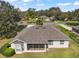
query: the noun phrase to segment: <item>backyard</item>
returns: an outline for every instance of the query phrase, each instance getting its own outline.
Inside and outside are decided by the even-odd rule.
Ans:
[[[40,58],[38,57],[43,58],[53,58],[51,57],[56,58],[62,58],[60,57],[65,58],[65,57],[68,58],[74,58],[72,57],[76,58],[74,57],[78,58],[79,56],[79,44],[75,41],[72,39],[69,40],[70,45],[69,43],[69,48],[52,48],[47,51],[49,52],[41,53],[29,53],[17,54],[11,57],[16,58],[14,57],[19,58],[17,57],[23,58],[21,57],[27,58],[25,57],[30,58]],[[69,36],[71,32],[68,31],[63,28],[59,27],[61,26],[55,26],[59,29],[61,29],[59,30],[66,34],[68,36]],[[62,31],[62,30],[63,30],[64,31]]]
[[[74,0],[72,1],[72,0],[67,0],[67,1],[66,0],[62,0],[62,1],[56,0],[55,2],[54,0],[48,1],[48,0],[40,0],[39,2],[38,0],[33,0],[32,2],[31,0],[27,0],[25,1],[25,0],[0,0],[0,58],[6,58],[6,57],[10,57],[10,58],[79,58],[79,35],[78,36],[79,28],[75,26],[79,26],[79,7],[77,7],[79,5],[79,1]],[[11,48],[12,47],[11,44],[8,43],[11,41],[12,38],[14,38],[15,36],[18,37],[18,40],[19,38],[23,39],[24,41],[29,41],[29,40],[26,40],[26,38],[28,38],[28,36],[27,35],[30,33],[34,32],[35,33],[33,29],[32,32],[30,31],[30,32],[26,31],[22,33],[23,35],[25,32],[28,32],[27,35],[24,35],[24,36],[18,37],[21,34],[19,32],[24,29],[26,26],[29,27],[29,26],[26,25],[30,25],[31,26],[33,24],[33,25],[38,25],[38,27],[36,27],[36,29],[39,29],[39,27],[43,26],[43,23],[47,23],[50,22],[54,24],[52,26],[55,26],[56,28],[59,29],[59,30],[69,37],[69,47],[68,48],[50,48],[50,49],[49,48],[47,52],[26,52],[21,54],[15,54],[16,51],[15,51],[15,49]],[[44,33],[46,34],[46,32],[48,32],[47,35],[50,34],[49,36],[51,37],[53,36],[56,35],[57,37],[56,37],[56,40],[59,35],[57,35],[58,33],[57,31],[55,35],[54,31],[52,31],[54,33],[54,35],[51,34],[48,31],[52,32],[50,30],[47,30],[46,32],[44,31]],[[38,40],[36,40],[37,38],[36,39],[34,37],[32,38],[32,36],[31,36],[32,34],[31,33],[29,37],[33,39],[34,38],[36,41],[33,40],[36,43],[36,41],[38,41],[39,42]],[[40,37],[40,35],[38,35],[39,38],[42,38],[42,37]],[[42,35],[43,37],[47,37],[47,36]],[[69,2],[70,4],[68,4],[66,2]],[[34,35],[35,37],[37,37],[36,35],[38,34]],[[43,29],[46,29],[44,26]],[[3,39],[3,38],[7,38],[7,39]],[[37,21],[37,20],[40,20],[40,21]],[[64,37],[60,35],[61,37]],[[43,42],[42,40],[39,40]],[[12,43],[15,43],[12,41]],[[23,37],[25,36],[26,38]],[[18,2],[20,2],[19,4]],[[62,2],[64,2],[63,4]],[[18,51],[19,49],[17,49]],[[78,28],[78,31],[77,28]],[[44,38],[47,39],[47,38]],[[63,7],[61,8],[61,7]],[[48,21],[48,20],[50,20]],[[39,25],[41,25],[39,26]],[[73,29],[75,29],[73,30]],[[74,30],[76,30],[74,31]],[[32,42],[30,41],[30,42]],[[26,43],[28,43],[26,42]],[[18,45],[18,46],[20,46]],[[25,47],[25,46],[23,45]],[[17,48],[19,48],[17,47]],[[23,48],[21,47],[23,49]],[[49,2],[49,3],[48,2]],[[76,27],[76,28],[75,27]],[[48,29],[48,28],[47,28]],[[50,29],[50,28],[49,28]],[[38,31],[38,30],[37,30]],[[41,31],[42,32],[42,31]],[[40,32],[39,32],[40,33]],[[74,34],[75,33],[75,34]],[[52,36],[51,35],[52,35]],[[27,37],[26,36],[27,36]],[[23,38],[24,38],[24,39]],[[48,38],[49,39],[49,38]],[[59,38],[58,38],[59,39]],[[25,40],[24,39],[25,39]],[[64,42],[64,41],[63,41]],[[17,45],[17,44],[16,45]],[[25,50],[26,50],[26,49]]]
[[[48,50],[50,51],[43,53],[34,53],[36,52],[32,53],[26,53],[20,54],[16,54],[13,56],[11,57],[16,58],[47,58],[45,57],[50,58],[54,57],[53,58],[63,57],[61,58],[66,57],[68,58],[69,57],[73,58],[71,57],[77,57],[75,58],[79,57],[79,47],[74,41],[70,40],[70,43],[69,48],[64,49],[66,48],[56,48],[58,49],[54,48]],[[0,53],[0,58],[5,58],[5,56],[4,56],[1,54]]]
[[[65,58],[71,57],[69,58],[76,57],[76,58],[79,57],[79,47],[74,41],[70,40],[70,43],[69,48],[53,48],[48,50],[50,51],[43,53],[34,53],[36,52],[32,53],[34,52],[30,53],[26,53],[20,54],[16,54],[13,56],[11,57],[16,58],[58,58],[58,57],[62,58],[67,57]]]
[[[48,49],[48,52],[43,52],[35,53],[37,52],[32,53],[34,52],[30,53],[16,54],[10,58],[66,58],[64,57],[69,58],[74,58],[72,57],[77,58],[79,57],[79,45],[77,41],[76,43],[76,39],[74,40],[71,35],[71,37],[69,36],[73,33],[69,31],[68,31],[65,29],[57,25],[55,27],[57,28],[68,36],[70,37],[69,44],[70,42],[69,47],[70,48],[54,48]],[[3,44],[4,41],[6,43],[10,40],[5,40],[7,39],[3,40],[0,40],[0,46],[4,45]],[[4,58],[6,57],[1,54],[0,55],[0,58]],[[55,25],[54,23],[53,25]],[[76,37],[75,36],[75,38],[76,38]],[[71,38],[72,38],[72,39],[71,40]]]
[[[70,39],[69,42],[70,44],[69,44],[69,48],[52,48],[48,50],[48,52],[45,52],[45,53],[23,53],[23,54],[16,54],[17,55],[11,56],[15,58],[16,57],[17,58],[20,57],[20,58],[25,57],[25,58],[28,57],[28,58],[52,58],[53,57],[54,58],[62,57],[63,59],[65,56],[66,58],[70,57],[70,58],[73,58],[74,57],[78,58],[79,57],[79,44],[78,43],[79,42],[78,39],[77,39],[78,37],[76,36],[77,37],[71,36],[73,34],[72,32],[68,31],[65,29],[61,27],[56,25],[57,28],[60,29],[60,31],[61,31],[71,38]],[[74,37],[74,38],[73,38]],[[72,38],[72,39],[71,39]],[[74,38],[75,38],[75,39]]]

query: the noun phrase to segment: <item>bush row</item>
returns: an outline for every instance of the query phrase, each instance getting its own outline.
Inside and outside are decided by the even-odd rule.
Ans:
[[[66,24],[68,25],[75,26],[79,25],[79,23],[73,23],[67,22]]]
[[[10,49],[10,44],[7,43],[0,48],[0,53],[5,56],[8,57],[10,57],[14,55],[15,54],[15,50],[11,48]]]

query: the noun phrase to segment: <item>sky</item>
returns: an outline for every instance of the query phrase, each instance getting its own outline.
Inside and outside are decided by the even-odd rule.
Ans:
[[[7,2],[8,2],[14,6],[16,8],[18,8],[22,11],[24,11],[28,9],[29,8],[36,8],[38,10],[44,9],[43,10],[47,9],[51,7],[60,7],[61,10],[65,12],[68,11],[72,11],[79,8],[79,0],[3,0]]]

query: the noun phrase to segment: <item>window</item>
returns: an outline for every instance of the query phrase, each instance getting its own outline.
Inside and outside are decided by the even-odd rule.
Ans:
[[[17,51],[21,51],[21,47],[20,44],[15,44],[15,50]]]
[[[15,47],[18,48],[20,47],[20,44],[15,44]]]
[[[37,50],[41,48],[44,48],[44,44],[28,44],[27,47],[29,51],[32,47],[32,49],[37,49]]]
[[[60,40],[60,44],[64,44],[64,41],[62,40]]]
[[[48,44],[51,45],[53,45],[53,40],[48,40]]]
[[[22,51],[20,49],[16,49],[16,51]]]

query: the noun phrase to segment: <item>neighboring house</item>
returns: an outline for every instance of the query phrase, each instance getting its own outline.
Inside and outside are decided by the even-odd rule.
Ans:
[[[49,20],[53,21],[58,20],[54,17],[56,16],[54,16],[49,18],[51,19]]]
[[[17,53],[30,52],[44,52],[48,51],[49,48],[68,48],[69,44],[69,39],[68,41],[69,38],[65,35],[52,25],[53,24],[47,23],[49,24],[45,24],[41,27],[38,27],[37,25],[27,28],[27,27],[23,30],[14,38],[12,40],[10,43],[11,44],[11,48],[15,49],[16,54]]]
[[[49,17],[45,16],[41,16],[38,18],[44,21],[50,21]]]
[[[69,19],[67,18],[63,19],[66,21]]]
[[[79,26],[74,26],[73,28],[72,26],[72,31],[73,31],[79,34]]]

